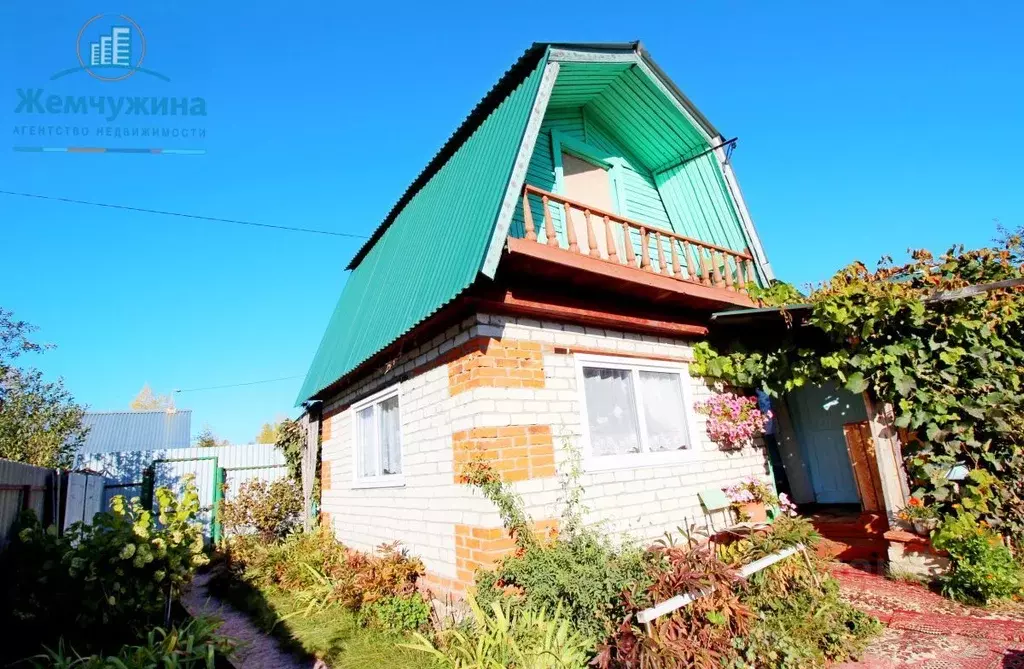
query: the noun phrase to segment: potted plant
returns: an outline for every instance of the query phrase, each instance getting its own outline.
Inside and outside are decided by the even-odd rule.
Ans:
[[[741,520],[756,523],[762,523],[767,521],[767,506],[779,504],[779,499],[770,485],[754,477],[749,477],[736,484],[725,489],[724,491],[731,504],[738,512]]]
[[[938,526],[939,521],[938,514],[935,509],[925,504],[921,498],[912,496],[908,501],[907,505],[896,514],[899,519],[912,525],[916,533],[926,536]]]
[[[697,412],[707,416],[706,426],[709,438],[719,444],[723,449],[738,450],[751,443],[754,438],[764,434],[772,418],[772,411],[762,411],[759,407],[757,397],[740,396],[730,392],[714,393],[710,398],[695,405]]]

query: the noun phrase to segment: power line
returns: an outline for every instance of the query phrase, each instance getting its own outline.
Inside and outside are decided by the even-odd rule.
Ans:
[[[185,213],[108,203],[95,202],[57,196],[51,196],[29,193],[0,190],[0,194],[83,205],[128,211],[154,214],[206,221],[265,228],[296,232],[360,239],[370,239],[367,235],[304,228],[233,219],[222,218]]]
[[[297,375],[293,376],[247,382],[214,386],[185,389],[174,389],[173,393],[182,393],[232,388],[246,386],[290,380],[296,379],[305,377],[303,375]]]

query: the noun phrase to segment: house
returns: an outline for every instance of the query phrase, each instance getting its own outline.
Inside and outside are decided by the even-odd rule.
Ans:
[[[424,560],[431,584],[457,593],[473,581],[473,571],[510,549],[496,509],[459,477],[469,459],[482,456],[514,487],[541,528],[558,525],[559,471],[574,451],[581,456],[588,519],[620,534],[649,540],[705,515],[699,494],[750,476],[770,477],[763,448],[726,452],[710,441],[693,405],[712,391],[688,372],[693,344],[707,335],[712,312],[754,307],[745,287],[770,281],[773,275],[728,159],[730,144],[637,43],[583,44],[534,44],[497,82],[418,176],[348,266],[351,273],[299,393],[322,440],[322,518],[347,545],[367,549],[397,539]]]
[[[190,447],[191,436],[191,410],[172,410],[97,412],[86,412],[83,417],[83,425],[89,428],[84,443],[77,449],[80,455],[86,454],[182,448]]]

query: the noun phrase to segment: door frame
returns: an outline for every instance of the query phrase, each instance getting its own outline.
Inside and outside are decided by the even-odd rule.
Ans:
[[[816,478],[810,454],[811,447],[806,436],[803,421],[807,419],[800,411],[794,410],[792,393],[787,393],[782,400],[786,405],[786,409],[797,448],[798,455],[803,464],[807,478],[807,483],[815,503],[828,504],[860,504],[863,508],[863,501],[857,483],[856,475],[850,455],[842,425],[838,427],[839,435],[842,441],[844,458],[849,471],[855,501],[849,502],[824,502],[820,501],[816,483]],[[863,401],[862,396],[850,393],[851,397],[851,404],[858,400]],[[836,390],[842,392],[843,388],[836,383]],[[864,414],[868,408],[864,405]]]
[[[564,171],[561,152],[567,152],[580,159],[608,170],[614,213],[624,216],[628,216],[622,176],[623,171],[621,158],[611,155],[597,147],[576,139],[561,131],[551,129],[551,144],[553,169],[555,177],[555,193],[567,196],[564,179]],[[559,216],[564,219],[564,215],[559,208]]]

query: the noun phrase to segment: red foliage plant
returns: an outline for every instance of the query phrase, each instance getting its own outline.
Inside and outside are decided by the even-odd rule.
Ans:
[[[734,652],[732,638],[748,633],[750,611],[740,602],[734,585],[740,580],[739,574],[719,560],[708,546],[690,547],[658,544],[650,548],[652,584],[641,599],[624,595],[629,612],[614,634],[600,647],[592,665],[601,669],[681,669],[685,667],[713,668],[726,665]],[[695,594],[706,593],[687,605],[642,627],[635,622],[635,616],[643,607],[638,604],[641,600],[657,603],[685,593]]]

